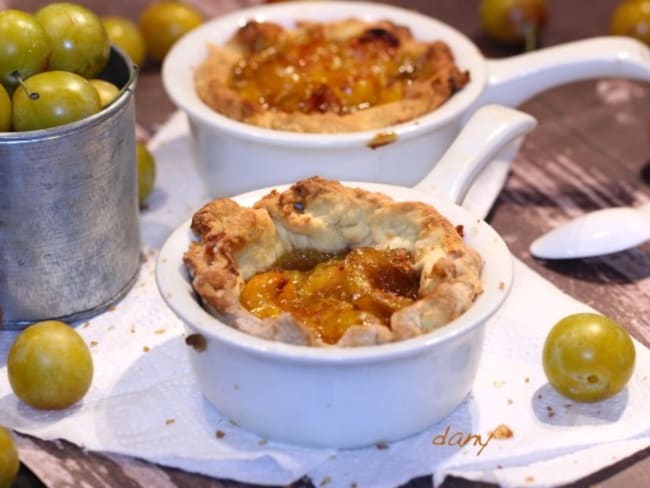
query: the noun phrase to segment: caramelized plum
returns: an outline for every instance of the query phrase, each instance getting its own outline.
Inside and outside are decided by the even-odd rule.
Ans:
[[[297,250],[281,258],[273,270],[255,275],[246,284],[240,296],[241,304],[252,313],[261,318],[278,316],[282,312],[290,313],[294,319],[312,329],[324,342],[332,344],[337,342],[350,326],[381,323],[389,327],[391,315],[396,311],[411,304],[418,298],[419,273],[413,269],[411,255],[404,250],[379,250],[371,248],[357,248],[343,256],[311,250]]]

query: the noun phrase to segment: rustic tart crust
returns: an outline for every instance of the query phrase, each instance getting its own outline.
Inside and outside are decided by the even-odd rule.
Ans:
[[[480,277],[483,261],[477,252],[466,245],[456,228],[432,207],[419,202],[397,202],[382,194],[344,186],[336,181],[313,177],[296,183],[284,192],[274,190],[251,207],[242,207],[228,198],[217,199],[207,204],[193,216],[191,227],[199,240],[192,242],[184,255],[184,262],[190,274],[193,288],[209,311],[236,329],[266,339],[301,345],[329,347],[307,327],[295,321],[291,315],[285,313],[276,318],[259,319],[246,310],[240,303],[239,297],[245,281],[257,273],[268,270],[277,259],[287,252],[297,248],[310,248],[325,252],[333,252],[364,246],[379,248],[403,248],[413,253],[415,269],[421,272],[419,300],[391,315],[390,327],[378,324],[350,326],[335,346],[359,346],[385,343],[415,337],[444,325],[468,309],[483,289]]]
[[[228,117],[246,123],[277,130],[312,133],[341,133],[377,129],[408,121],[433,110],[441,105],[469,81],[469,72],[461,70],[456,66],[453,55],[447,44],[441,41],[424,42],[416,40],[408,28],[386,20],[371,23],[352,18],[326,23],[299,21],[295,30],[290,30],[269,22],[250,22],[237,31],[225,45],[209,45],[209,55],[195,72],[195,83],[198,95],[208,106]],[[376,105],[348,113],[335,113],[340,105],[326,86],[314,96],[315,100],[309,102],[317,108],[306,113],[301,111],[283,112],[243,99],[230,85],[233,68],[249,55],[306,36],[322,36],[325,40],[367,43],[382,43],[380,49],[397,59],[403,54],[414,61],[400,68],[409,81],[400,100]],[[355,85],[359,80],[354,80],[350,85]]]

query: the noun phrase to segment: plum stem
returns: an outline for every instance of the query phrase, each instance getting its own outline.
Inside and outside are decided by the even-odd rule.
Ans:
[[[32,100],[38,100],[40,97],[39,93],[35,92],[30,92],[25,83],[22,77],[19,72],[16,70],[11,73],[11,75],[17,82],[25,92],[28,97]]]

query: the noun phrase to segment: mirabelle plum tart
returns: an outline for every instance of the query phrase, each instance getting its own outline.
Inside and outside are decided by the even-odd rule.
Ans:
[[[244,25],[223,46],[211,45],[209,55],[196,70],[195,83],[198,95],[208,106],[230,118],[266,128],[296,132],[329,133],[371,130],[411,120],[440,106],[469,81],[469,73],[456,66],[452,52],[443,41],[417,41],[407,27],[385,20],[369,22],[351,18],[327,23],[299,21],[293,31],[274,23],[251,21]]]
[[[247,333],[271,340],[310,346],[357,346],[387,343],[415,337],[445,325],[468,309],[482,291],[481,272],[484,262],[476,251],[463,242],[462,232],[432,207],[420,202],[398,202],[385,195],[345,186],[336,181],[314,177],[297,182],[284,192],[274,190],[250,207],[243,207],[228,198],[217,199],[207,204],[192,217],[192,229],[198,238],[184,254],[184,262],[190,274],[193,287],[206,309],[226,324]]]

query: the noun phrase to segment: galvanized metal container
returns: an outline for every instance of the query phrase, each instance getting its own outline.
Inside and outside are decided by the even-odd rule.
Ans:
[[[140,262],[139,217],[135,146],[134,90],[137,74],[131,62],[114,47],[108,65],[100,76],[122,88],[118,98],[102,111],[81,121],[46,130],[0,133],[0,324],[6,328],[21,328],[35,321],[47,319],[75,320],[88,317],[103,310],[123,296],[135,280]]]

